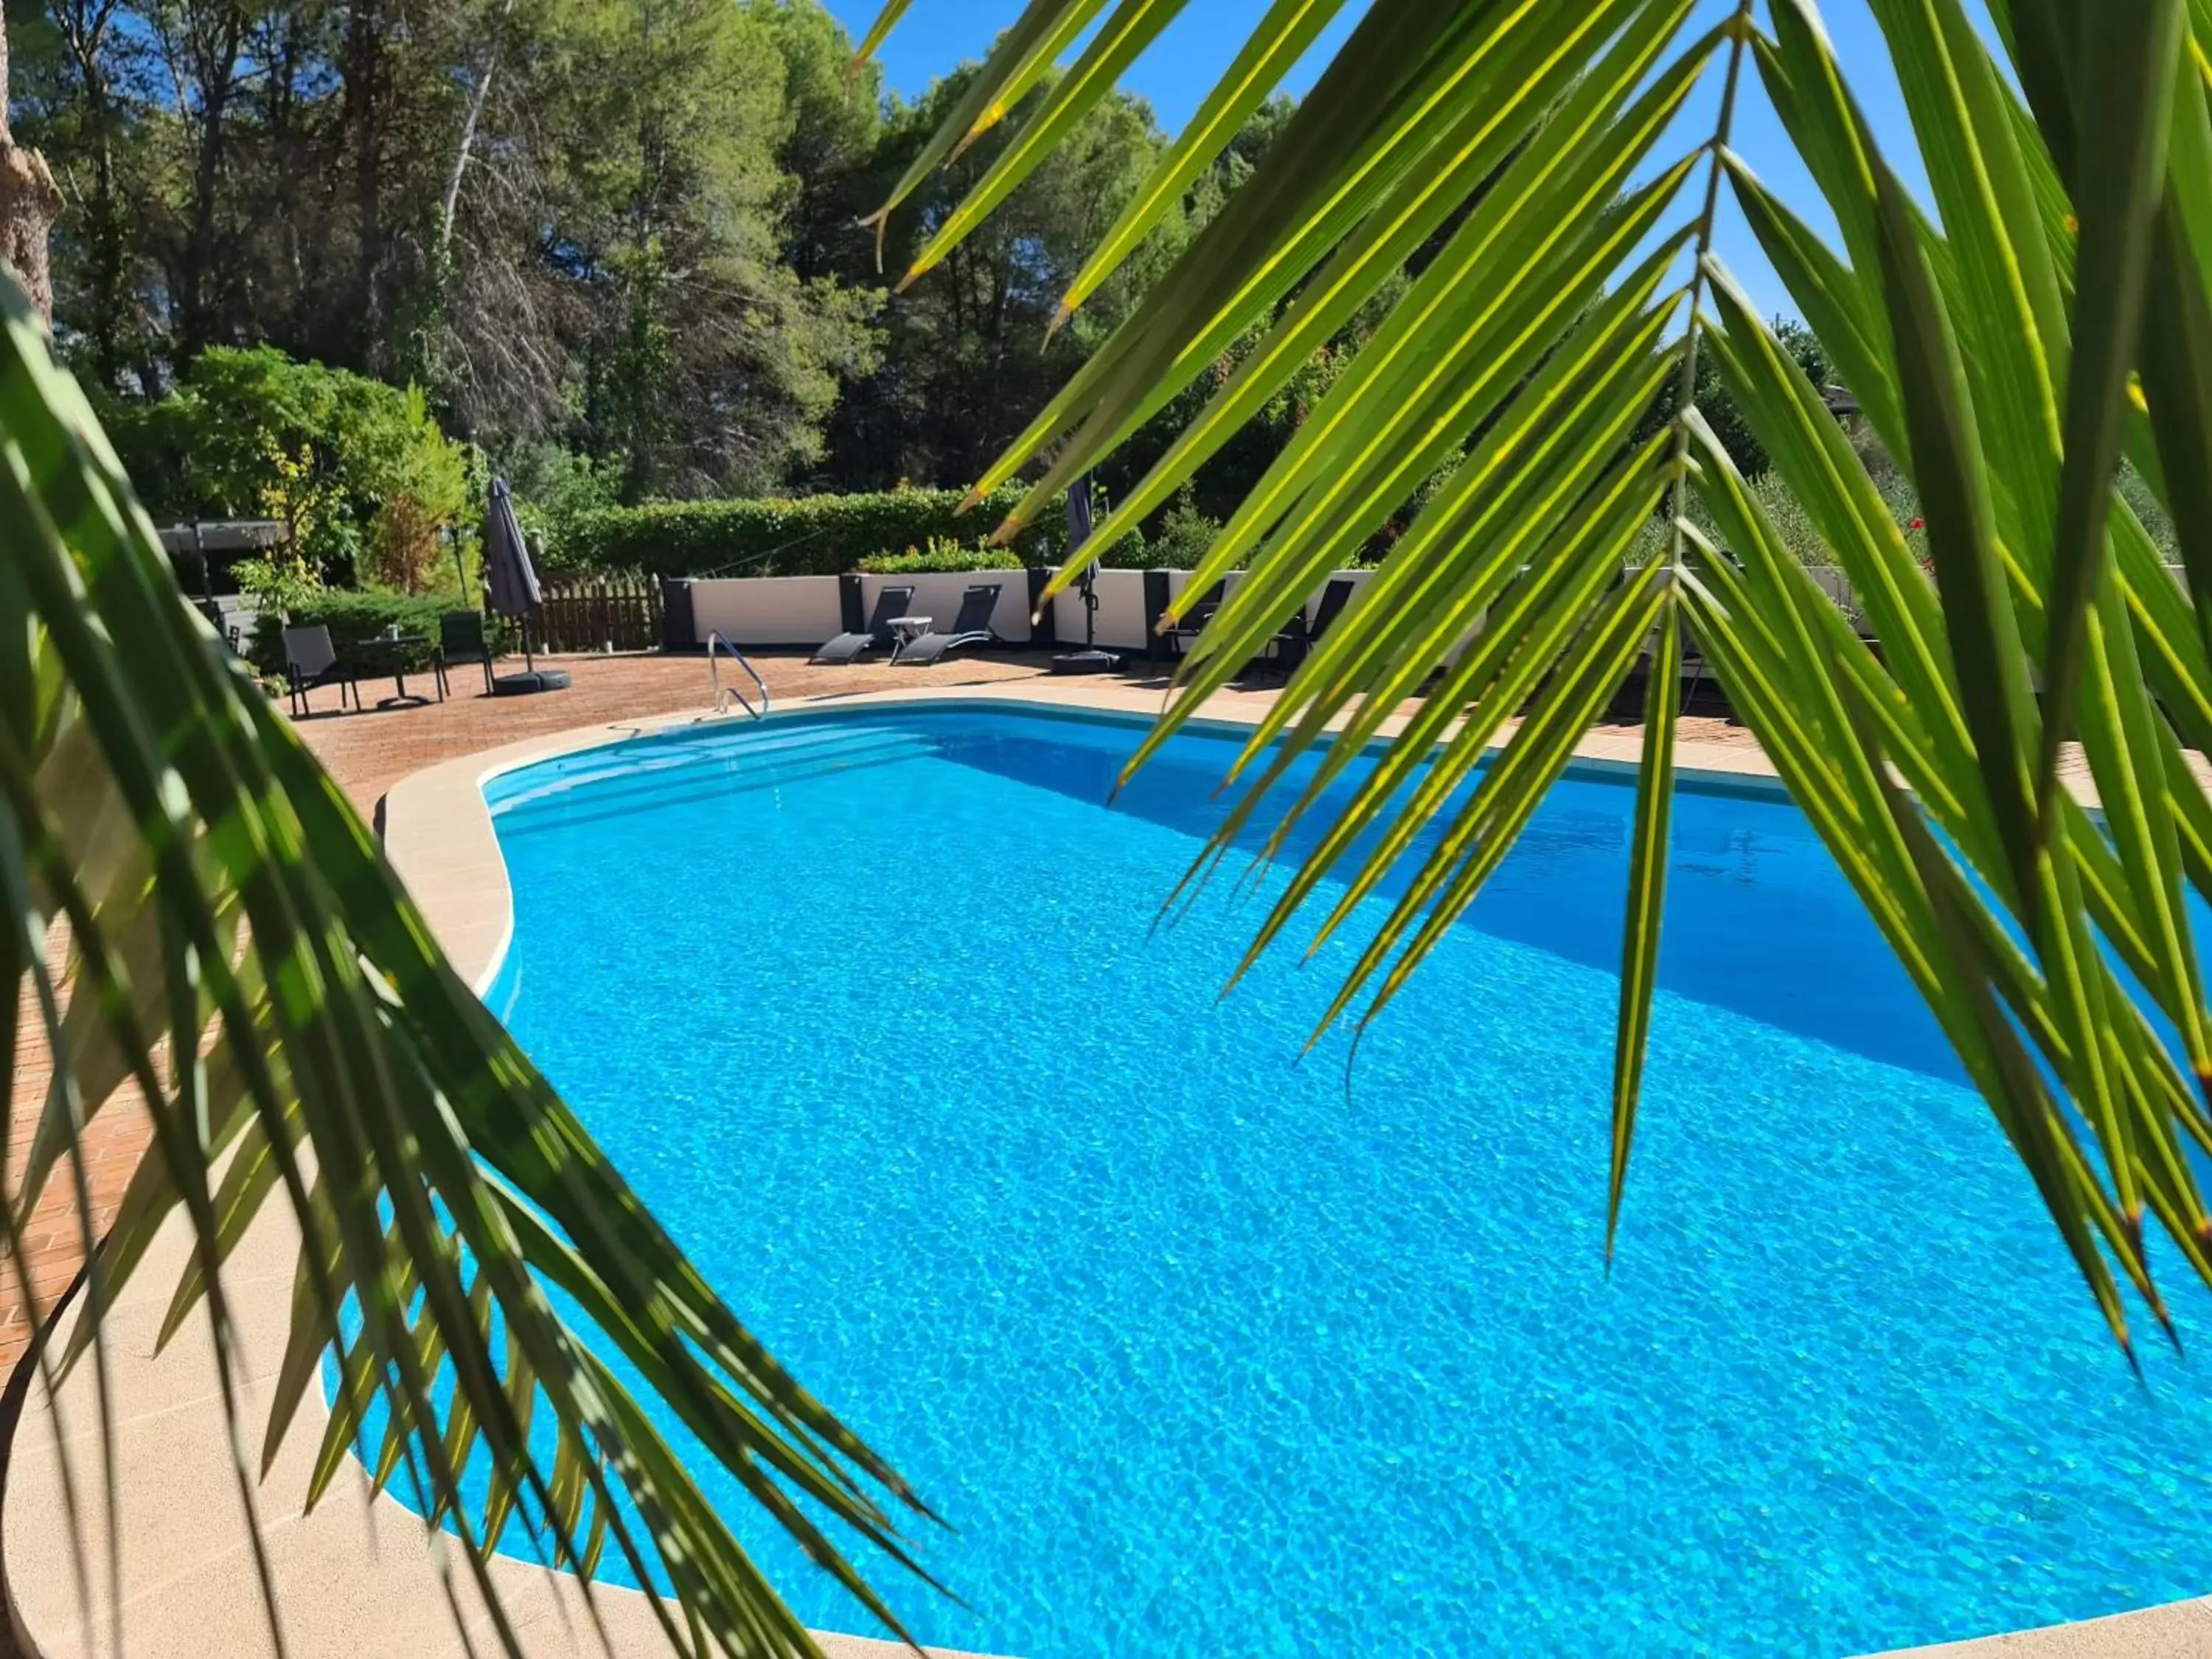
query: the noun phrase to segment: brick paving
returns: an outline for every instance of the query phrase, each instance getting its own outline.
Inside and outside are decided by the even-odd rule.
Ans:
[[[551,659],[574,677],[568,691],[521,698],[489,699],[463,676],[448,702],[360,712],[313,710],[298,726],[305,739],[362,812],[373,819],[382,796],[401,778],[438,762],[540,734],[629,718],[673,714],[706,705],[708,673],[702,659],[655,655]],[[17,1276],[0,1277],[0,1379],[13,1370],[27,1346],[33,1308],[42,1310],[65,1290],[79,1271],[84,1233],[67,1164],[56,1170],[26,1229],[23,1242],[30,1304]],[[1044,670],[1042,653],[951,661],[925,669],[891,671],[879,664],[836,668],[813,667],[797,656],[755,658],[778,698],[849,694],[894,684],[952,686],[1033,677]],[[149,1137],[135,1090],[125,1090],[87,1128],[81,1140],[93,1236],[104,1232]],[[52,1072],[28,991],[18,1012],[19,1054],[0,1190],[15,1191]],[[1686,741],[1756,748],[1751,734],[1729,720],[1688,713],[1680,722]],[[17,1651],[6,1620],[0,1618],[0,1659],[14,1659]],[[1632,720],[1607,722],[1610,735],[1633,738],[1638,730]],[[49,945],[57,968],[62,960],[63,934],[58,929]],[[2084,772],[2077,752],[2068,757],[2067,771]],[[2212,777],[2201,757],[2191,757],[2200,776]],[[1223,698],[1236,702],[1254,694],[1231,690]]]
[[[373,817],[380,797],[402,777],[440,761],[541,734],[599,722],[704,708],[709,699],[708,672],[702,658],[650,655],[545,659],[571,672],[574,684],[565,692],[495,699],[483,696],[480,681],[457,675],[449,701],[379,711],[376,684],[364,685],[368,710],[334,712],[335,689],[315,693],[298,729],[364,815]],[[42,1311],[69,1285],[81,1267],[82,1231],[67,1164],[55,1170],[27,1225],[23,1243],[30,1303],[17,1274],[0,1269],[0,1378],[11,1370],[28,1344],[32,1304]],[[799,656],[754,658],[774,696],[783,698],[861,691],[892,684],[951,686],[1037,675],[1043,668],[1042,653],[959,659],[896,672],[879,664],[834,668],[811,666]],[[150,1133],[134,1089],[111,1100],[84,1133],[85,1172],[94,1236],[105,1232]],[[40,1018],[27,985],[15,1027],[26,1045],[18,1060],[4,1167],[7,1191],[16,1190],[52,1074]],[[52,961],[62,963],[62,933],[53,939]]]
[[[463,672],[445,703],[337,712],[333,689],[315,693],[298,730],[360,810],[373,820],[381,797],[401,778],[436,763],[538,735],[592,724],[702,708],[708,699],[708,672],[702,658],[653,654],[546,659],[573,674],[569,690],[525,697],[490,698]],[[816,667],[797,654],[759,654],[753,659],[777,699],[852,694],[896,684],[944,687],[1031,678],[1045,672],[1045,653],[957,659],[928,667],[893,670],[881,664]],[[57,1171],[27,1229],[25,1244],[32,1301],[42,1310],[67,1286],[81,1266],[82,1234],[66,1167]],[[85,1133],[86,1171],[94,1236],[106,1228],[149,1134],[134,1093],[112,1101]],[[11,1107],[5,1175],[10,1191],[18,1179],[51,1075],[34,1009],[26,1002],[17,1025],[27,1041]],[[0,1278],[0,1377],[13,1367],[26,1346],[32,1321],[19,1280]],[[1681,723],[1686,739],[1752,746],[1749,733],[1723,720],[1692,715]],[[1221,695],[1229,702],[1267,695],[1231,690]],[[372,705],[380,690],[374,682],[363,688]]]
[[[385,710],[334,712],[336,688],[313,693],[300,730],[310,747],[365,814],[400,778],[439,762],[532,737],[594,724],[704,708],[709,701],[709,672],[702,657],[653,654],[540,659],[572,673],[569,690],[522,697],[487,698],[466,668],[455,673],[448,702]],[[775,699],[853,693],[896,685],[949,687],[1030,677],[1043,672],[1047,653],[951,659],[933,665],[893,669],[879,662],[839,666],[810,665],[802,655],[760,653],[751,658]],[[363,684],[364,701],[373,705],[381,688],[373,682]],[[734,674],[726,660],[722,671],[726,685]]]
[[[0,1279],[0,1377],[5,1377],[25,1346],[30,1328],[25,1295],[43,1309],[62,1293],[77,1273],[84,1235],[71,1168],[65,1160],[53,1170],[23,1230],[21,1274],[10,1267]],[[104,1234],[149,1136],[136,1087],[129,1085],[85,1129],[82,1138],[83,1175],[91,1203],[92,1234]],[[26,981],[15,1014],[22,1051],[18,1056],[5,1164],[6,1191],[18,1192],[52,1076],[52,1059],[33,993]],[[64,963],[65,932],[58,927],[50,936],[49,962],[58,972]]]

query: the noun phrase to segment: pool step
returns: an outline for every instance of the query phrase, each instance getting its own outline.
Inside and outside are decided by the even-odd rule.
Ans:
[[[884,732],[873,734],[873,740],[788,746],[766,757],[752,750],[732,757],[723,772],[725,781],[709,787],[717,795],[744,793],[855,769],[879,768],[903,762],[935,757],[939,751],[936,744],[907,733]]]
[[[670,802],[750,793],[853,769],[875,768],[935,755],[935,744],[910,732],[842,724],[836,726],[795,726],[785,733],[749,729],[726,741],[668,745],[658,754],[635,745],[578,757],[573,769],[555,764],[552,775],[492,805],[493,817],[500,819],[574,798],[573,805],[594,815],[611,809],[640,810]]]

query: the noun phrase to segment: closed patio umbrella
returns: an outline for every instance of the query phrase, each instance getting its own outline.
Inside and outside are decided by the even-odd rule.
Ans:
[[[1120,666],[1120,657],[1097,647],[1096,640],[1097,614],[1100,604],[1096,587],[1097,567],[1095,563],[1086,566],[1076,581],[1085,614],[1085,644],[1082,650],[1059,654],[1052,659],[1051,672],[1055,674],[1079,674],[1111,672]],[[1071,487],[1066,500],[1067,553],[1070,557],[1089,539],[1094,526],[1091,471],[1085,471]]]
[[[498,677],[494,684],[495,695],[516,695],[568,688],[570,681],[566,671],[536,671],[529,635],[529,615],[543,605],[543,592],[513,506],[510,489],[503,478],[495,478],[491,483],[484,526],[484,571],[488,606],[494,613],[519,620],[526,658],[524,674]]]
[[[1067,550],[1072,554],[1089,539],[1093,528],[1092,472],[1087,469],[1071,487],[1066,496],[1066,509],[1068,532]]]

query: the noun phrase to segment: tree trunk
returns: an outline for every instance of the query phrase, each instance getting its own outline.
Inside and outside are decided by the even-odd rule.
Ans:
[[[229,82],[228,78],[203,85],[202,126],[195,163],[191,217],[187,238],[185,279],[179,299],[181,343],[186,356],[194,356],[215,341],[214,301],[210,293],[216,256],[217,194],[221,185]]]
[[[131,297],[125,280],[127,233],[117,198],[115,116],[108,53],[110,29],[122,0],[57,0],[51,11],[75,70],[83,103],[82,122],[90,148],[93,175],[91,192],[77,204],[86,221],[81,234],[89,254],[88,290],[75,324],[91,340],[93,366],[100,384],[112,388],[121,385]]]
[[[52,291],[49,253],[49,233],[63,206],[62,198],[40,153],[15,145],[9,125],[5,97],[0,97],[0,255],[9,265],[42,319],[52,324]],[[4,20],[0,18],[0,92],[8,83],[8,52]]]
[[[300,96],[298,88],[302,59],[301,17],[297,13],[271,17],[261,56],[265,64],[265,124],[272,154],[290,159],[303,147],[298,131]],[[303,252],[299,203],[300,169],[287,164],[278,167],[272,188],[272,210],[279,252],[289,288],[285,302],[293,334],[310,334],[320,319],[311,298],[317,295],[317,284],[309,276]]]
[[[516,0],[502,0],[487,44],[482,68],[475,77],[453,165],[443,196],[437,233],[436,252],[439,278],[442,283],[448,269],[458,204],[465,170],[469,164],[483,112],[498,64],[501,37]]]
[[[198,93],[200,109],[194,164],[191,214],[183,262],[176,284],[180,353],[188,360],[219,341],[220,304],[218,261],[223,252],[217,228],[225,173],[228,109],[240,82],[246,24],[243,8],[233,0],[222,0],[201,10],[188,8],[184,22],[184,65]]]
[[[357,367],[370,374],[378,373],[384,344],[380,310],[380,270],[384,256],[381,199],[383,39],[378,0],[353,0],[349,9],[347,49],[343,73],[347,118],[353,140],[356,207],[359,248],[356,294],[357,323],[361,342]]]
[[[111,110],[104,84],[88,81],[88,103],[95,136],[91,235],[94,295],[90,331],[94,338],[95,366],[102,384],[112,388],[118,384],[122,368],[121,345],[127,301],[124,280],[124,229],[117,206]]]

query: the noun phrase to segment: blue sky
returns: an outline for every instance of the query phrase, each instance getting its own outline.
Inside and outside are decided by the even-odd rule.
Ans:
[[[1150,100],[1163,126],[1177,131],[1267,9],[1269,0],[1191,0],[1125,79],[1125,88]],[[999,32],[1016,21],[1025,0],[915,0],[880,54],[889,87],[904,93],[916,93],[963,58],[979,58]],[[1362,4],[1348,3],[1287,88],[1301,92],[1325,63],[1328,51],[1348,32]],[[858,40],[879,9],[876,0],[825,0],[828,8]]]
[[[1190,4],[1124,78],[1124,88],[1149,99],[1162,125],[1173,132],[1188,118],[1267,5],[1269,0],[1190,0]],[[890,88],[914,94],[963,59],[979,57],[999,32],[1019,15],[1024,0],[915,0],[880,54]],[[1827,0],[1820,9],[1838,58],[1878,137],[1910,185],[1922,187],[1905,111],[1866,0]],[[1832,228],[1808,174],[1796,164],[1783,131],[1749,76],[1738,114],[1735,145],[1766,183],[1825,234]],[[1760,256],[1756,243],[1736,216],[1724,210],[1716,241],[1722,257],[1763,311],[1794,315],[1796,308]],[[1711,131],[1720,80],[1716,72],[1684,113],[1682,142],[1664,146],[1668,160]],[[1287,85],[1293,93],[1309,85],[1363,7],[1353,0]],[[825,0],[857,38],[874,18],[877,0]],[[1701,27],[1733,10],[1733,0],[1701,0],[1693,27]]]

